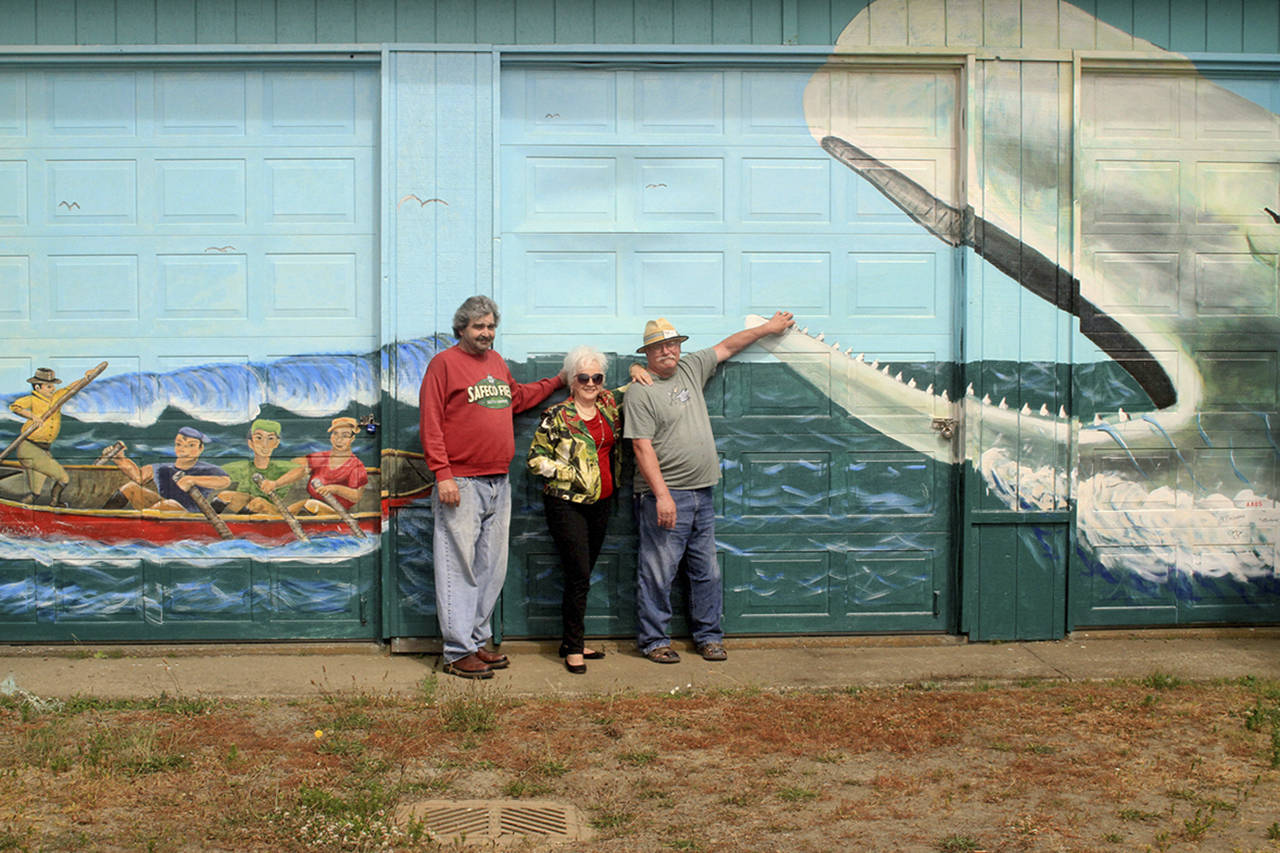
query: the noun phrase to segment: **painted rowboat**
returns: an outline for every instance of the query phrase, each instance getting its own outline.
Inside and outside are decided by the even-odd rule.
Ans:
[[[62,494],[67,507],[53,507],[21,501],[26,482],[19,466],[6,460],[0,464],[0,533],[19,538],[72,538],[115,544],[138,542],[165,544],[182,541],[217,541],[222,537],[201,513],[102,508],[127,478],[115,465],[64,465],[71,480]],[[359,502],[349,510],[360,528],[374,537],[380,532],[383,515],[431,492],[432,484],[421,455],[391,450],[382,452],[383,468],[367,468],[370,482]],[[266,545],[280,545],[295,541],[295,537],[285,518],[275,514],[223,514],[219,516],[235,537]],[[300,514],[296,519],[308,537],[351,536],[353,532],[341,518],[332,514],[316,515]]]

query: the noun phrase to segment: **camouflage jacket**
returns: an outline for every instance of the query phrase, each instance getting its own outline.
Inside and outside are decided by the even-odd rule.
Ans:
[[[600,499],[601,480],[596,443],[577,412],[575,402],[567,400],[548,408],[543,413],[528,454],[528,468],[534,474],[545,478],[543,493],[578,503],[593,503]],[[612,392],[603,388],[597,400],[597,410],[608,422],[614,434],[611,462],[615,494],[619,484],[619,460],[622,441],[622,419],[621,404],[615,396],[622,397],[622,389]]]

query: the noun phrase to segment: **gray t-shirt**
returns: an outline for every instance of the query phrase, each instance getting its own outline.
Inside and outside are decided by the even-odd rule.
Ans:
[[[720,479],[720,465],[703,392],[703,388],[719,364],[713,347],[682,356],[675,372],[668,380],[654,376],[654,384],[648,387],[634,382],[628,389],[625,398],[625,437],[629,439],[648,439],[652,442],[663,478],[669,489],[697,489],[715,485]],[[642,475],[635,479],[635,489],[639,492],[652,491]]]

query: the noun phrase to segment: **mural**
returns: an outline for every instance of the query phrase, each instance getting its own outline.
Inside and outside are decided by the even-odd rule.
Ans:
[[[1084,72],[1080,127],[1000,116],[999,104],[1016,104],[1026,115],[1059,117],[1069,77],[1042,88],[991,70],[981,81],[980,161],[955,166],[973,179],[964,197],[955,172],[922,173],[919,152],[930,144],[901,128],[891,144],[864,130],[853,101],[832,98],[850,72],[844,54],[866,42],[872,16],[897,0],[875,0],[848,24],[826,65],[794,85],[782,74],[753,81],[766,96],[786,92],[786,108],[724,135],[801,130],[803,145],[905,217],[917,240],[966,256],[970,286],[981,278],[984,310],[1074,316],[1080,333],[1065,352],[973,352],[966,371],[986,381],[958,388],[960,365],[922,360],[883,363],[869,347],[826,339],[819,325],[762,342],[772,361],[728,365],[774,413],[829,402],[885,440],[842,481],[826,456],[773,453],[796,427],[820,432],[831,420],[781,423],[758,417],[716,429],[726,453],[723,554],[746,565],[767,551],[731,538],[782,531],[806,539],[814,551],[765,562],[728,594],[783,599],[787,583],[800,591],[781,606],[804,616],[808,602],[830,594],[834,573],[866,613],[923,610],[938,581],[915,555],[949,547],[934,529],[904,527],[881,539],[869,516],[943,519],[948,477],[969,465],[994,506],[1075,514],[1075,557],[1120,599],[1165,596],[1194,601],[1209,585],[1272,614],[1279,591],[1277,473],[1280,214],[1280,86],[1202,74],[1184,58],[1142,42],[1142,58],[1161,60],[1152,74]],[[3,399],[12,418],[0,435],[0,558],[33,571],[0,577],[0,618],[21,619],[58,601],[59,618],[230,619],[264,606],[273,613],[345,614],[375,583],[311,570],[373,557],[397,512],[430,492],[431,483],[412,429],[378,431],[378,422],[415,423],[418,384],[432,355],[453,341],[429,329],[412,329],[418,336],[375,352],[311,354],[147,372],[112,372],[106,361],[72,376],[42,366]],[[724,198],[721,174],[682,148],[681,134],[709,133],[691,106],[669,122],[650,125],[658,154],[634,160],[637,204],[650,219],[724,220],[690,185]],[[631,352],[645,301],[621,302],[612,254],[583,252],[568,240],[541,251],[526,283],[504,262],[509,294],[576,277],[609,325],[593,341],[608,351]],[[574,231],[576,181],[622,185],[612,166],[583,142],[568,155],[538,161],[545,200],[518,199],[541,228]],[[434,614],[428,516],[421,506],[400,516],[394,546],[398,589],[383,591],[408,613]],[[691,240],[676,252],[649,251],[642,269],[661,299],[679,302],[685,275],[696,281],[719,254]],[[556,293],[544,305],[529,297],[529,329],[511,336],[517,378],[547,372],[529,352],[549,350],[548,317],[575,299]],[[1013,27],[1116,32],[1081,9],[1048,0],[1026,0]],[[789,171],[758,157],[790,213],[806,213],[807,160],[786,141]],[[747,248],[799,269],[801,227],[781,215],[777,226]],[[522,592],[524,609],[557,604],[555,567],[541,564]],[[517,494],[513,553],[543,537],[540,515]],[[710,295],[693,319],[722,321],[721,336],[737,327]],[[551,86],[552,96],[603,103],[596,89]],[[427,211],[466,210],[464,202],[405,195]],[[539,132],[575,117],[536,103]],[[594,133],[613,117],[579,116],[570,133]],[[1072,139],[1081,140],[1075,184],[1062,160]],[[946,28],[944,2],[934,22],[912,10],[912,28]],[[1078,204],[1080,247],[1072,255],[1068,208]],[[600,221],[623,204],[612,197],[588,214]],[[803,282],[759,302],[809,295]],[[935,109],[903,92],[901,111]],[[1180,149],[1198,146],[1212,152],[1192,161]],[[689,88],[711,91],[713,72]],[[608,606],[629,609],[623,589]],[[848,619],[833,630],[863,630]]]
[[[1265,97],[1261,104],[1199,74],[1189,62],[1145,42],[1134,46],[1166,61],[1159,75],[1135,79],[1131,73],[1085,81],[1079,139],[1110,147],[1083,160],[1078,186],[1084,216],[1082,266],[1074,272],[1059,264],[1060,135],[1056,122],[982,121],[984,150],[1015,154],[1011,159],[984,158],[973,204],[958,204],[953,184],[925,188],[859,138],[858,117],[830,104],[832,78],[848,72],[837,62],[841,45],[863,42],[876,2],[852,21],[838,42],[834,64],[815,75],[805,97],[813,137],[832,158],[867,181],[932,237],[972,254],[1050,305],[1079,316],[1081,333],[1132,380],[1115,379],[1078,397],[1094,411],[1082,414],[1028,399],[1019,407],[968,392],[956,402],[847,350],[829,374],[815,375],[811,354],[830,349],[820,336],[794,335],[772,346],[777,355],[852,413],[877,424],[851,406],[854,395],[885,398],[929,416],[947,409],[969,433],[951,462],[965,461],[979,471],[990,492],[1012,510],[1068,509],[1067,478],[1073,479],[1080,556],[1112,580],[1174,586],[1178,596],[1198,594],[1180,578],[1220,578],[1239,582],[1238,594],[1271,605],[1278,589],[1275,544],[1280,534],[1280,509],[1275,496],[1276,415],[1277,265],[1280,237],[1275,213],[1280,126],[1268,85],[1251,87]],[[986,103],[1013,103],[1026,113],[1057,116],[1059,90],[1024,86],[1019,75],[989,74],[982,93]],[[1042,1],[1021,4],[1025,32],[1048,24],[1120,33],[1073,6]],[[1189,138],[1201,148],[1215,133],[1222,142],[1201,162],[1179,162],[1178,144]],[[1062,463],[1073,446],[1083,468],[1067,471]],[[938,446],[902,438],[922,452],[940,457]],[[1087,387],[1088,370],[1076,376]]]

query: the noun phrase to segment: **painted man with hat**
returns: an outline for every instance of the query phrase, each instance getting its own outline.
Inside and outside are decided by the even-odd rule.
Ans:
[[[367,470],[363,461],[353,454],[352,446],[359,429],[356,419],[348,416],[340,416],[332,419],[328,432],[331,450],[314,452],[293,461],[299,468],[282,476],[277,482],[277,488],[286,487],[306,475],[308,497],[288,507],[291,513],[332,514],[333,510],[325,500],[326,496],[334,498],[343,508],[349,509],[360,500],[369,481]]]
[[[51,454],[51,445],[61,431],[61,412],[57,402],[69,393],[68,389],[59,390],[57,386],[62,382],[51,367],[39,367],[28,381],[32,388],[32,393],[12,401],[9,406],[10,410],[27,420],[24,429],[36,421],[41,423],[15,448],[15,457],[24,469],[28,485],[28,494],[23,498],[23,503],[35,503],[47,480],[53,480],[50,497],[50,506],[66,506],[61,496],[70,476]]]
[[[722,591],[716,553],[712,489],[720,478],[720,465],[703,390],[719,364],[765,336],[783,334],[795,323],[791,312],[779,311],[763,324],[737,332],[711,347],[682,356],[681,345],[686,339],[664,317],[647,322],[640,349],[655,380],[651,386],[633,385],[628,392],[625,437],[631,440],[637,468],[641,475],[635,482],[634,508],[639,537],[637,591],[638,647],[653,662],[668,664],[680,660],[667,635],[671,614],[671,587],[683,559],[690,581],[690,613],[693,638],[700,655],[710,661],[726,660],[721,623]]]
[[[535,407],[565,383],[559,375],[524,384],[515,381],[504,359],[492,349],[500,316],[495,302],[479,294],[466,299],[454,314],[452,327],[458,343],[436,354],[429,364],[420,389],[420,437],[428,466],[436,478],[432,501],[434,520],[433,556],[438,620],[444,643],[444,672],[467,678],[490,678],[495,670],[510,665],[506,655],[485,648],[492,635],[491,617],[506,576],[511,496],[508,473],[514,454],[513,415]]]
[[[216,509],[221,503],[213,501],[217,493],[229,486],[231,481],[222,468],[211,463],[201,461],[200,457],[210,438],[193,426],[184,426],[178,430],[174,440],[175,461],[171,463],[159,463],[140,467],[122,451],[111,460],[129,479],[107,503],[106,508],[116,508],[127,504],[138,510],[149,510],[198,513],[200,509],[187,490],[188,486],[197,488]],[[154,488],[147,488],[144,484],[152,480]]]
[[[250,428],[247,443],[253,455],[251,459],[233,461],[222,466],[231,480],[231,486],[217,496],[226,504],[226,512],[235,513],[244,512],[253,513],[280,514],[268,497],[273,491],[286,505],[292,495],[291,483],[300,478],[301,474],[295,475],[292,480],[281,481],[286,475],[303,467],[295,460],[272,459],[272,454],[280,445],[282,428],[278,421],[259,417],[253,421]],[[255,481],[254,475],[261,475],[261,482]]]

